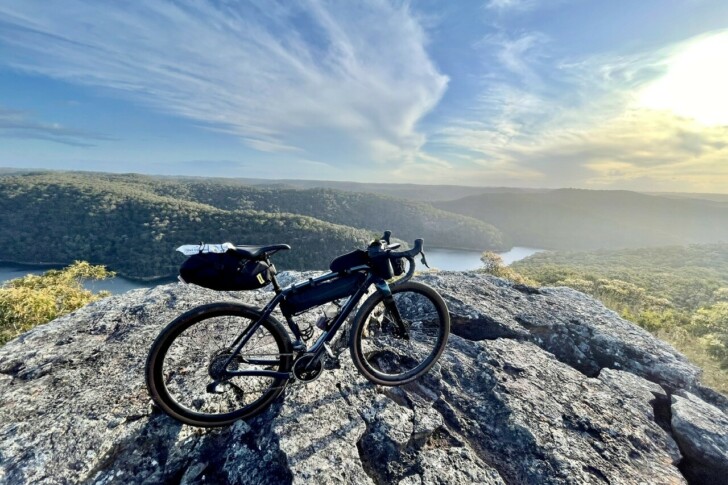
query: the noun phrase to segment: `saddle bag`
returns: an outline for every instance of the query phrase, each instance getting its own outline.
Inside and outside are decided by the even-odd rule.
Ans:
[[[201,253],[190,256],[181,266],[179,271],[182,281],[218,291],[236,291],[257,289],[265,286],[271,282],[271,277],[275,269],[264,262],[242,259],[232,251],[223,253]]]
[[[366,277],[363,273],[353,273],[318,283],[312,282],[302,287],[296,289],[285,298],[281,304],[281,311],[287,316],[297,315],[317,306],[336,300],[349,297],[354,294],[364,281]]]

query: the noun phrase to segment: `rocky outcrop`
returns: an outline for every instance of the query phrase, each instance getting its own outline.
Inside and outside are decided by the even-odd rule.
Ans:
[[[714,406],[705,402],[686,391],[682,396],[672,395],[672,411],[671,426],[676,439],[688,460],[690,473],[704,483],[724,483],[728,474],[728,416]]]
[[[582,294],[564,288],[532,289],[487,276],[468,273],[437,273],[420,276],[443,293],[453,315],[453,335],[439,363],[421,380],[396,389],[372,385],[357,373],[346,352],[312,385],[294,384],[262,416],[223,429],[203,430],[181,425],[152,407],[144,385],[143,366],[151,342],[164,325],[180,313],[199,304],[234,298],[259,306],[270,297],[263,291],[229,294],[174,284],[108,298],[25,334],[0,349],[0,482],[13,483],[321,483],[614,483],[681,483],[715,478],[726,458],[724,401],[700,385],[698,370],[671,348]],[[699,476],[695,469],[711,471]]]

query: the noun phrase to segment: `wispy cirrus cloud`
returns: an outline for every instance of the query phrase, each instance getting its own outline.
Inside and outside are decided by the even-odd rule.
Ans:
[[[96,142],[113,140],[113,138],[103,134],[84,131],[67,127],[60,124],[43,122],[33,118],[30,113],[24,111],[7,109],[0,106],[0,137],[11,138],[45,140],[72,146],[85,147],[95,146]]]
[[[408,159],[418,152],[426,137],[416,129],[418,121],[438,103],[448,83],[427,55],[425,33],[407,7],[379,0],[356,6],[315,0],[300,2],[104,2],[69,0],[60,8],[51,7],[45,2],[26,0],[0,4],[0,42],[10,47],[4,63],[20,70],[119,93],[162,112],[182,116],[218,130],[235,134],[256,150],[300,152],[315,156],[322,132],[377,159]]]
[[[574,0],[487,0],[484,6],[488,9],[503,12],[522,12],[545,8],[554,7]]]

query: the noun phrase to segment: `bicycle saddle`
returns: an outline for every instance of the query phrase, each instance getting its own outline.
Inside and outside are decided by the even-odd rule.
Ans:
[[[251,245],[243,245],[235,246],[233,251],[243,258],[255,260],[265,257],[266,255],[274,253],[281,250],[290,250],[290,246],[286,244],[277,244],[273,245],[267,245],[263,246]]]

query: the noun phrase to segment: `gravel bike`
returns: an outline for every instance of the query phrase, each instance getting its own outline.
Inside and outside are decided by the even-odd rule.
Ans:
[[[225,426],[239,419],[248,419],[262,412],[293,382],[313,382],[324,372],[324,355],[334,356],[329,344],[373,285],[375,290],[361,305],[353,318],[348,345],[354,365],[368,380],[378,385],[395,386],[411,382],[429,371],[444,351],[450,328],[450,319],[446,303],[434,289],[422,283],[410,281],[415,269],[415,256],[421,255],[421,262],[426,265],[422,239],[417,239],[409,251],[395,251],[400,245],[390,243],[391,231],[385,231],[383,238],[370,244],[366,250],[357,250],[334,259],[327,274],[294,284],[284,289],[280,288],[270,256],[279,251],[290,249],[289,245],[253,246],[228,246],[225,255],[238,258],[237,274],[261,284],[269,280],[276,295],[262,309],[231,301],[207,304],[189,310],[167,325],[152,344],[146,364],[146,383],[153,401],[166,413],[184,423],[202,427]],[[293,318],[323,305],[323,311],[315,325],[321,333],[310,347],[306,344],[314,335],[314,325],[302,329]],[[276,307],[280,308],[293,337],[272,314]]]

